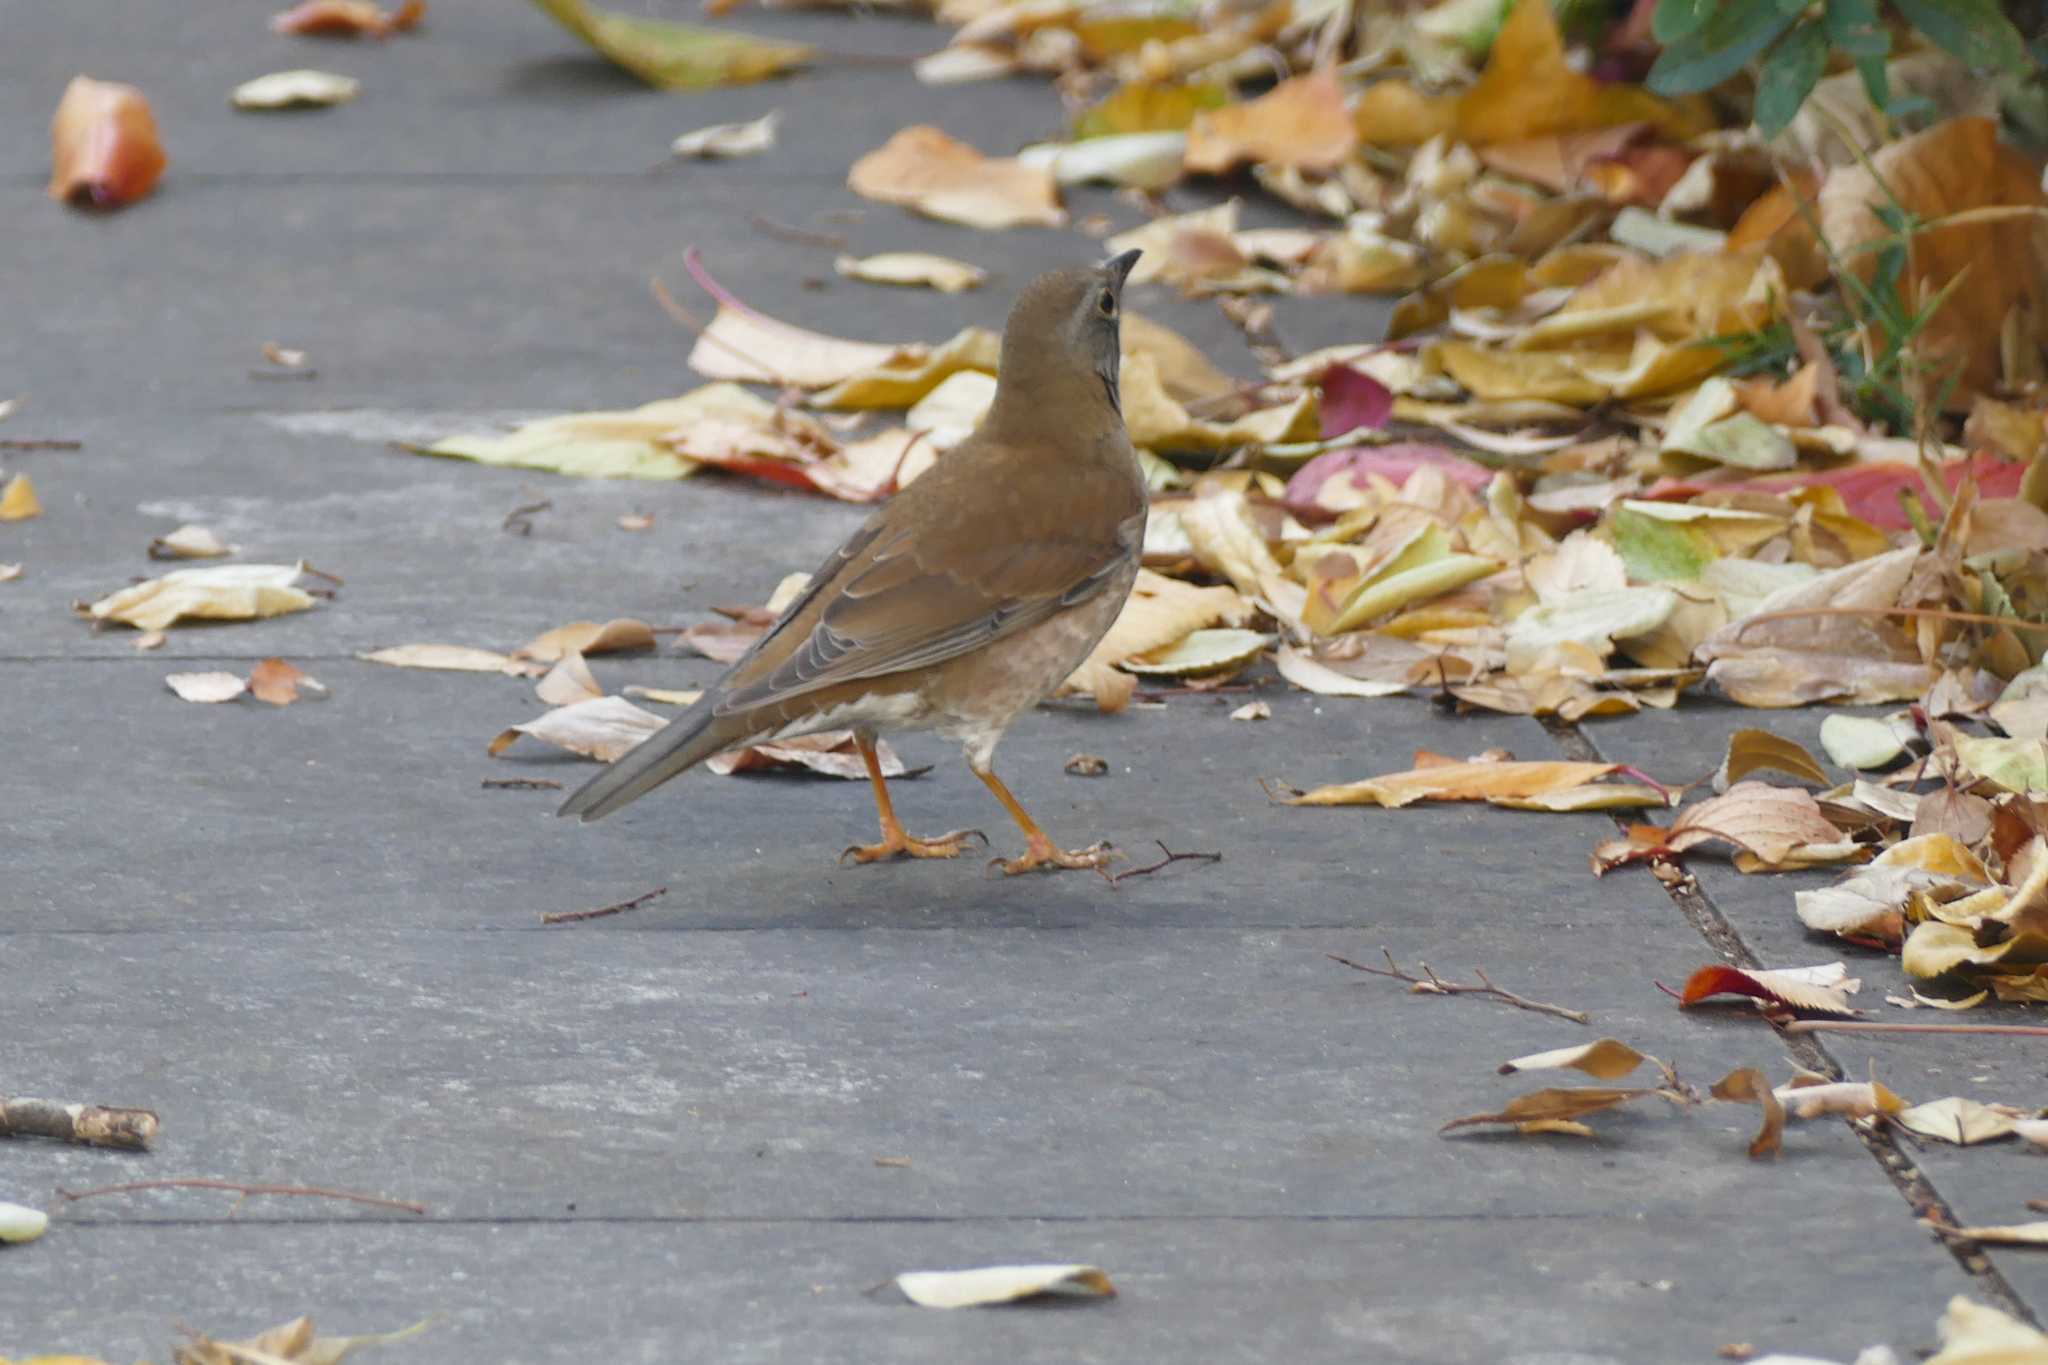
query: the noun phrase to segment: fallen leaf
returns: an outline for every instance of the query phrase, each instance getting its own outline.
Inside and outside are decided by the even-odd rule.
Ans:
[[[849,781],[867,781],[869,776],[850,730],[832,730],[780,741],[766,742],[718,754],[705,761],[705,767],[717,776],[749,772],[806,772]],[[927,769],[909,769],[886,741],[876,740],[876,754],[884,777],[915,777]]]
[[[978,267],[942,256],[916,252],[890,252],[859,258],[843,255],[834,262],[838,275],[870,283],[927,287],[949,294],[978,288],[986,281],[987,273]]]
[[[2048,1358],[2048,1335],[1997,1310],[1959,1295],[1952,1297],[1937,1327],[1943,1349],[1926,1360],[1923,1365],[2016,1365]]]
[[[214,531],[204,527],[188,524],[152,540],[147,551],[150,558],[160,560],[213,558],[233,555],[240,547],[225,543]]]
[[[245,680],[238,675],[223,671],[176,673],[165,676],[166,685],[184,701],[202,703],[221,703],[235,700],[248,690]]]
[[[689,706],[700,700],[703,694],[703,690],[679,690],[655,688],[633,684],[625,687],[622,692],[626,696],[668,705]]]
[[[1236,672],[1255,661],[1274,640],[1271,636],[1250,629],[1196,629],[1176,643],[1129,657],[1121,663],[1126,671],[1151,676],[1178,677],[1198,677]]]
[[[623,515],[617,518],[616,523],[620,530],[631,532],[643,532],[651,529],[654,524],[654,518],[651,514],[636,513]]]
[[[678,136],[671,144],[671,155],[686,159],[730,159],[760,154],[775,147],[780,111],[772,111],[753,121],[712,125]]]
[[[41,515],[43,509],[29,475],[17,474],[0,485],[0,523],[31,519]]]
[[[886,359],[864,364],[812,398],[813,405],[820,408],[857,409],[908,409],[947,379],[962,371],[996,372],[1000,351],[1000,336],[986,328],[968,327],[936,348],[902,347]],[[1127,328],[1132,316],[1126,313]]]
[[[1096,777],[1106,775],[1109,768],[1108,760],[1098,755],[1082,752],[1071,755],[1063,765],[1063,770],[1069,775],[1085,777]]]
[[[394,11],[387,12],[373,0],[304,0],[299,4],[272,17],[270,27],[273,32],[290,36],[352,37],[387,38],[395,33],[413,29],[424,17],[427,8],[424,0],[406,0]]]
[[[1847,977],[1845,964],[1835,963],[1820,967],[1797,969],[1744,969],[1721,963],[1700,968],[1689,977],[1681,992],[1681,1006],[1692,1006],[1719,994],[1738,994],[1787,1009],[1847,1017],[1860,1013],[1847,1003],[1847,996],[1860,987],[1860,981]]]
[[[1270,703],[1260,700],[1245,703],[1231,711],[1229,718],[1235,721],[1256,721],[1270,719],[1272,715]]]
[[[812,331],[759,313],[729,296],[721,296],[712,322],[699,334],[686,363],[705,378],[810,388],[826,388],[874,370],[923,359],[922,347],[855,341]]]
[[[464,459],[490,465],[538,469],[574,476],[663,480],[685,478],[696,471],[698,462],[678,454],[667,438],[703,419],[753,415],[763,401],[735,385],[713,384],[676,398],[656,401],[635,409],[567,414],[525,423],[506,434],[458,434],[425,446],[407,446],[416,453]]]
[[[144,630],[161,630],[188,619],[233,620],[259,619],[310,609],[316,600],[298,584],[304,565],[245,564],[176,570],[119,590],[91,604],[85,610],[94,620],[118,622]]]
[[[1059,206],[1055,183],[1049,171],[1030,168],[1011,158],[990,158],[930,125],[916,125],[899,131],[882,147],[858,159],[849,172],[847,186],[864,198],[901,205],[934,218],[992,230],[1024,225],[1061,226],[1067,218]]]
[[[351,77],[310,69],[294,69],[261,76],[237,86],[231,93],[231,104],[240,110],[265,111],[335,106],[353,100],[360,92],[361,82]]]
[[[1820,736],[1822,745],[1832,760],[1843,767],[1859,770],[1871,770],[1887,766],[1903,754],[1912,729],[1909,721],[1902,725],[1887,720],[1836,713],[1823,719]]]
[[[510,727],[490,742],[487,752],[492,756],[502,755],[522,734],[570,752],[609,763],[624,755],[666,724],[663,719],[620,697],[604,696],[553,709],[532,721]]]
[[[1413,769],[1361,781],[1320,787],[1287,799],[1285,805],[1378,805],[1392,810],[1419,801],[1489,801],[1541,798],[1598,786],[1601,780],[1622,770],[1619,764],[1560,761],[1467,761],[1416,765]],[[1665,800],[1652,791],[1645,800],[1643,788],[1631,786],[1617,789],[1612,795],[1616,806],[1662,805]]]
[[[74,77],[66,88],[52,122],[52,172],[47,194],[62,203],[84,203],[99,209],[119,208],[151,193],[168,161],[160,143],[151,107],[142,92],[132,85],[94,80],[82,75]]]
[[[656,642],[651,628],[644,622],[631,618],[617,618],[602,624],[588,621],[576,622],[545,632],[513,652],[512,658],[554,663],[571,652],[587,655],[653,648]]]
[[[358,653],[358,659],[390,666],[434,670],[518,674],[527,667],[509,655],[470,646],[439,644],[411,644]]]
[[[1392,695],[1407,691],[1410,685],[1406,680],[1352,677],[1294,646],[1283,644],[1276,653],[1276,667],[1283,678],[1306,691],[1322,695],[1370,698]]]
[[[1218,454],[1243,446],[1258,446],[1314,439],[1319,430],[1317,396],[1306,391],[1273,406],[1259,409],[1222,422],[1195,416],[1169,394],[1152,357],[1143,354],[1131,356],[1129,365],[1122,370],[1120,386],[1125,423],[1133,444],[1156,451],[1189,454]]]
[[[1194,631],[1221,623],[1235,623],[1249,614],[1247,604],[1233,587],[1197,587],[1141,568],[1133,589],[1112,625],[1084,662],[1062,683],[1056,695],[1092,692],[1100,709],[1114,712],[1127,704],[1135,684],[1131,676],[1115,666],[1132,657],[1175,644]]]
[[[1838,568],[1772,593],[1760,603],[1756,616],[1819,609],[1823,613],[1756,622],[1735,620],[1700,643],[1696,657],[1709,664],[1707,679],[1738,704],[1765,707],[1793,706],[1823,700],[1877,704],[1917,699],[1932,680],[1932,671],[1922,660],[1909,634],[1894,622],[1876,615],[1826,614],[1834,609],[1895,607],[1921,552],[1912,545]]]
[[[1904,908],[1911,897],[1924,893],[1946,896],[1980,890],[1992,883],[1989,872],[1969,848],[1947,833],[1929,833],[1908,838],[1884,850],[1871,864],[1852,873],[1831,887],[1795,892],[1796,911],[1802,924],[1818,932],[1875,939],[1897,945],[1904,938]]]
[[[1167,131],[1097,137],[1073,143],[1035,144],[1020,150],[1017,160],[1026,167],[1049,170],[1058,186],[1099,182],[1157,193],[1181,178],[1188,139],[1186,133]]]
[[[1987,1225],[1947,1228],[1942,1229],[1951,1235],[1984,1244],[2048,1246],[2048,1219],[2024,1224],[2010,1225]],[[2036,1335],[2026,1345],[2048,1353],[2048,1337]],[[2030,1351],[2028,1356],[2009,1356],[2003,1358],[2017,1361],[2032,1359],[2048,1359],[2048,1355],[2035,1355]]]
[[[1358,140],[1358,131],[1345,106],[1345,96],[1333,66],[1323,66],[1305,75],[1289,78],[1254,100],[1195,113],[1189,127],[1185,163],[1190,171],[1220,175],[1244,161],[1312,171],[1332,171],[1348,159]]]
[[[1749,1146],[1748,1154],[1753,1159],[1779,1155],[1782,1150],[1782,1136],[1786,1121],[1785,1109],[1759,1069],[1742,1068],[1730,1073],[1712,1086],[1710,1092],[1713,1098],[1727,1101],[1758,1104],[1763,1112],[1762,1127]]]
[[[12,563],[0,562],[0,582],[12,581],[21,577],[25,567],[19,563]]]
[[[1784,1107],[1788,1117],[1802,1120],[1823,1117],[1865,1118],[1880,1115],[1895,1117],[1908,1107],[1903,1099],[1878,1082],[1844,1082],[1804,1083],[1796,1081],[1789,1085],[1777,1087],[1773,1092]]]
[[[248,691],[259,700],[273,706],[285,706],[299,700],[302,692],[311,697],[324,697],[329,689],[296,666],[281,658],[272,657],[259,661],[252,669],[248,679]]]
[[[2020,793],[2048,790],[2048,740],[2041,739],[1956,735],[1951,743],[1956,757],[1967,771],[2007,790]]]
[[[1756,771],[1773,770],[1824,787],[1833,786],[1833,779],[1798,742],[1761,729],[1745,728],[1732,734],[1720,773],[1727,783],[1736,783]]]
[[[1081,1298],[1112,1298],[1117,1293],[1107,1275],[1095,1266],[1074,1264],[998,1266],[956,1271],[905,1272],[896,1276],[895,1284],[912,1303],[929,1308],[956,1308],[1005,1304],[1040,1297]]]
[[[1501,1064],[1498,1069],[1499,1074],[1510,1074],[1521,1071],[1566,1068],[1578,1069],[1600,1080],[1616,1080],[1634,1071],[1645,1059],[1643,1054],[1616,1039],[1604,1038],[1594,1042],[1517,1057]]]
[[[596,681],[581,653],[572,649],[563,653],[548,672],[535,685],[537,699],[551,706],[563,706],[604,696],[603,689]]]
[[[1440,1128],[1440,1133],[1479,1124],[1548,1125],[1574,1120],[1582,1116],[1611,1108],[1656,1092],[1649,1088],[1580,1087],[1544,1089],[1516,1097],[1498,1112],[1470,1115],[1451,1120]],[[1578,1135],[1589,1135],[1585,1129],[1566,1129]]]
[[[1959,1145],[1972,1145],[2011,1135],[2024,1112],[2001,1106],[1991,1106],[1969,1098],[1953,1096],[1905,1108],[1895,1116],[1901,1125],[1923,1136]]]
[[[222,1341],[198,1334],[173,1350],[173,1365],[335,1365],[361,1349],[400,1342],[427,1329],[431,1319],[394,1332],[345,1336],[318,1336],[311,1317],[303,1316],[241,1341]]]
[[[0,1243],[21,1244],[36,1240],[48,1229],[48,1215],[42,1211],[15,1204],[0,1202]]]
[[[705,27],[599,9],[580,0],[535,0],[536,4],[599,53],[650,85],[665,89],[701,89],[762,81],[808,63],[816,52],[810,45],[774,41],[730,30]]]

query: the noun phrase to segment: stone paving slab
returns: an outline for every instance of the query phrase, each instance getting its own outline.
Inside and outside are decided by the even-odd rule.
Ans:
[[[315,1306],[323,1331],[379,1331],[439,1314],[431,1336],[363,1358],[478,1360],[524,1365],[592,1357],[636,1365],[698,1359],[746,1363],[988,1361],[1394,1362],[1398,1365],[1639,1365],[1648,1361],[1710,1361],[1731,1340],[1846,1359],[1876,1339],[1931,1349],[1933,1322],[1949,1294],[1968,1290],[1952,1263],[1897,1235],[1831,1245],[1833,1286],[1824,1302],[1785,1293],[1783,1258],[1762,1254],[1741,1219],[1660,1216],[1521,1220],[1137,1220],[909,1222],[514,1223],[490,1227],[370,1223],[59,1226],[39,1249],[43,1284],[120,1283],[118,1299],[61,1293],[29,1323],[0,1330],[0,1349],[100,1349],[112,1360],[164,1355],[176,1322],[250,1333]],[[1121,1296],[1112,1303],[947,1312],[915,1309],[874,1288],[898,1272],[1038,1259],[1095,1261],[1110,1271]],[[1823,1200],[1813,1214],[1854,1216],[1856,1209]]]

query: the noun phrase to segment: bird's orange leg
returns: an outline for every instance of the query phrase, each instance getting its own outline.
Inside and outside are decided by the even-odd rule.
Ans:
[[[1008,811],[1027,838],[1027,852],[1019,858],[992,860],[990,867],[1000,867],[1006,876],[1041,869],[1083,869],[1096,871],[1107,877],[1104,866],[1118,855],[1106,841],[1086,849],[1069,851],[1058,849],[992,770],[977,769],[976,773]]]
[[[871,736],[856,731],[855,742],[873,786],[882,836],[881,842],[869,845],[850,845],[841,855],[842,863],[850,858],[857,863],[867,863],[902,856],[917,858],[951,858],[959,856],[969,838],[980,838],[986,846],[986,836],[979,830],[968,829],[955,831],[933,839],[921,839],[908,834],[898,820]]]

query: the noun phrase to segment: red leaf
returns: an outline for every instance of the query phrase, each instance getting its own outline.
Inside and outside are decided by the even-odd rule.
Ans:
[[[1320,377],[1322,431],[1324,440],[1362,429],[1378,430],[1386,425],[1392,415],[1393,395],[1387,387],[1364,372],[1340,364],[1330,366]]]

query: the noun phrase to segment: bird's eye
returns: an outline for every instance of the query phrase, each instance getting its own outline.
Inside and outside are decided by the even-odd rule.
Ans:
[[[1098,297],[1098,310],[1103,317],[1112,318],[1116,316],[1117,308],[1117,301],[1112,291],[1104,290]]]

